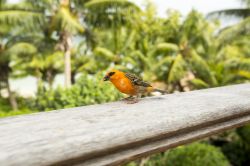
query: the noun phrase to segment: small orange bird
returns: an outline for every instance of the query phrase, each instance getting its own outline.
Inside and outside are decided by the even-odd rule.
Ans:
[[[126,73],[118,70],[112,70],[108,72],[103,79],[105,81],[111,81],[116,88],[121,92],[126,94],[130,96],[129,97],[124,99],[130,101],[127,103],[132,104],[138,102],[138,98],[140,98],[142,94],[153,92],[159,92],[165,94],[168,92],[154,88],[148,83],[144,81],[139,77],[138,77],[135,75],[130,73]],[[132,98],[135,96],[137,98]]]

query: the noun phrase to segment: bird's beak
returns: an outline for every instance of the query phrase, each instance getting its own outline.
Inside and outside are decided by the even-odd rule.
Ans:
[[[103,79],[103,81],[108,81],[110,78],[107,74]]]

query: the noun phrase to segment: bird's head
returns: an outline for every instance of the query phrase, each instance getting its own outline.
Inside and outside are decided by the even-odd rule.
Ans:
[[[121,71],[113,69],[114,70],[112,70],[108,72],[107,73],[103,79],[103,81],[107,81],[115,79],[119,73],[123,73]]]

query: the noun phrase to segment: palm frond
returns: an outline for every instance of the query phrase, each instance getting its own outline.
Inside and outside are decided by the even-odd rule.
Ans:
[[[234,58],[227,60],[225,63],[225,67],[230,70],[241,70],[250,71],[250,59],[248,58]]]
[[[28,43],[21,42],[16,44],[12,45],[10,48],[9,47],[7,51],[9,55],[28,55],[33,54],[37,52],[37,48],[33,45],[29,43]]]
[[[115,58],[115,54],[113,53],[109,50],[105,48],[101,47],[97,47],[94,49],[94,53],[96,56],[100,56],[109,60],[114,60]]]
[[[135,29],[134,31],[133,29],[132,32],[130,32],[129,36],[126,38],[124,46],[122,48],[122,52],[126,50],[130,47],[131,47],[131,46],[135,39],[136,33]]]
[[[230,27],[228,27],[222,30],[221,31],[218,36],[218,38],[219,42],[225,44],[234,40],[243,35],[250,35],[250,17],[246,19],[240,22],[240,23]]]
[[[130,55],[134,58],[137,58],[143,62],[143,64],[147,65],[145,66],[150,66],[151,64],[151,62],[149,60],[141,51],[138,50],[134,52]]]
[[[85,4],[85,8],[87,9],[88,13],[85,21],[91,25],[93,25],[96,27],[101,28],[105,28],[116,27],[116,28],[129,22],[129,18],[134,15],[134,13],[140,11],[140,8],[136,6],[133,2],[126,0],[93,0],[91,1],[90,1]]]
[[[60,3],[60,1],[58,0],[41,0],[33,2],[35,1],[33,0],[24,0],[24,3],[29,4],[27,5],[32,6],[33,9],[41,10],[45,11],[43,10],[53,10],[53,7],[59,5]]]
[[[189,83],[196,89],[200,89],[209,88],[210,87],[207,83],[200,79],[196,78],[195,78],[191,80],[189,80]]]
[[[240,0],[249,7],[250,7],[250,0]]]
[[[178,81],[182,78],[183,78],[187,71],[186,70],[186,64],[181,54],[178,54],[171,66],[168,74],[168,78],[167,79],[168,83],[174,83]]]
[[[159,43],[157,46],[157,50],[161,52],[175,52],[179,51],[179,49],[178,45],[171,43]]]
[[[217,85],[217,81],[215,77],[211,71],[206,61],[199,56],[194,50],[192,50],[191,55],[192,56],[188,58],[189,64],[190,67],[193,72],[196,76],[198,78],[205,81],[209,84],[213,86]]]
[[[140,10],[140,8],[132,2],[127,0],[92,0],[88,2],[85,5],[86,8],[105,8],[114,6],[125,7],[132,7],[137,10]]]
[[[19,26],[34,27],[34,24],[41,24],[43,21],[43,16],[41,13],[37,12],[21,10],[1,10],[0,13],[0,25],[2,24],[6,24],[12,26]]]
[[[246,18],[250,16],[250,9],[248,8],[244,9],[246,8],[239,8],[237,9],[230,9],[215,11],[208,14],[208,17],[218,17],[222,18],[226,16],[228,17],[228,16],[230,17],[231,16],[235,17]]]
[[[151,66],[153,66],[153,71],[156,72],[162,67],[168,67],[172,64],[175,59],[175,57],[173,56],[167,56],[162,59],[157,63]]]
[[[237,75],[238,75],[247,79],[250,79],[250,71],[243,70],[239,70],[237,73]]]
[[[24,1],[20,1],[22,2],[11,4],[13,3],[7,3],[3,5],[1,10],[13,10],[26,11],[42,13],[43,11],[39,9],[35,8],[34,8],[33,4],[34,4],[36,3],[31,4],[33,3],[28,3]]]
[[[67,7],[61,6],[59,10],[57,11],[56,15],[52,17],[51,26],[51,30],[54,30],[65,31],[73,33],[73,34],[78,32],[82,32],[84,31],[84,27],[80,24],[80,22],[76,16],[72,15],[72,14]]]

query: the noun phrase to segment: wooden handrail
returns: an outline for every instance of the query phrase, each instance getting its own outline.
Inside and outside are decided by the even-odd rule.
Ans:
[[[111,103],[73,108],[55,111],[38,113],[7,118],[0,119],[0,165],[9,166],[18,166],[23,165],[27,166],[40,165],[76,165],[80,164],[89,166],[96,165],[118,165],[151,154],[162,151],[212,135],[233,128],[243,125],[250,122],[250,84],[241,84],[239,85],[229,86],[189,92],[172,94],[162,96],[145,98],[141,99],[139,103],[133,104],[126,104],[121,101]]]

